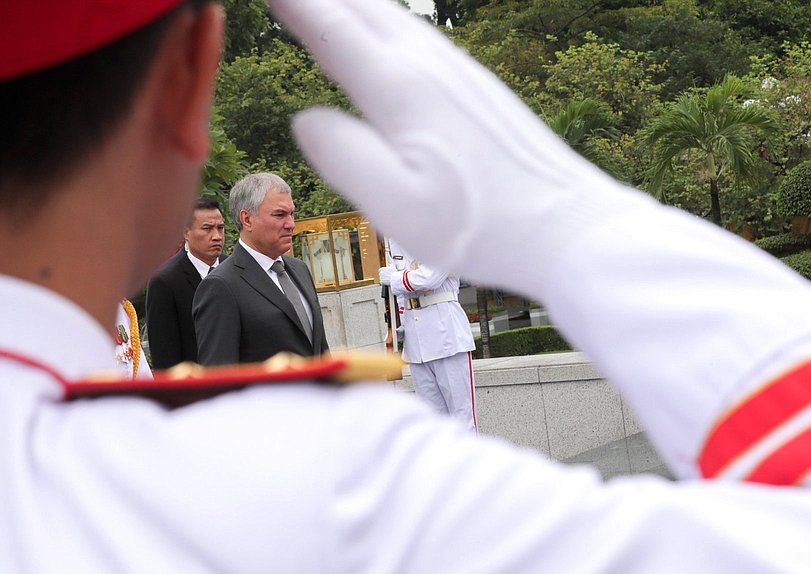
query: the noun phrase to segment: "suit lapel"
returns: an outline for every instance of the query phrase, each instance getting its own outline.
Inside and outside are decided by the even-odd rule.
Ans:
[[[317,298],[309,288],[311,281],[309,276],[306,277],[302,276],[304,272],[300,265],[288,265],[289,256],[283,256],[287,272],[305,298],[310,307],[313,325],[312,326],[313,339],[312,342],[314,349],[320,348],[320,334],[322,330],[320,319],[321,315],[318,311],[320,308],[320,304]]]
[[[179,254],[180,259],[179,264],[192,288],[195,290],[201,281],[201,278],[199,273],[189,258],[184,249]]]
[[[281,309],[294,325],[305,333],[292,304],[271,278],[266,271],[262,269],[256,261],[241,245],[237,244],[231,256],[235,258],[235,265],[242,269],[241,277],[254,289],[274,305]]]

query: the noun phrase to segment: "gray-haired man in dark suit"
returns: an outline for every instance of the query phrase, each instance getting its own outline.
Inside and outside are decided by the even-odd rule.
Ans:
[[[247,176],[235,184],[231,191],[229,201],[231,215],[240,233],[240,238],[231,256],[201,282],[194,297],[193,311],[198,347],[198,361],[205,365],[213,365],[262,361],[281,351],[288,351],[304,356],[319,355],[329,351],[319,304],[310,272],[302,261],[286,255],[292,244],[295,208],[289,186],[276,174],[260,173]]]

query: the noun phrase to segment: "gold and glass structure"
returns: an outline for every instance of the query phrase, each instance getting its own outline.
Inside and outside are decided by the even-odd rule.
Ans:
[[[375,284],[380,266],[380,244],[375,230],[360,212],[343,213],[297,220],[294,232],[292,254],[305,262],[311,272],[318,292],[333,291]]]

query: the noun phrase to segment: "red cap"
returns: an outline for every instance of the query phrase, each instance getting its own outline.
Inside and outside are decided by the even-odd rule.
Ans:
[[[181,3],[182,0],[3,0],[0,18],[0,81],[35,72],[69,61],[122,38],[153,21]]]

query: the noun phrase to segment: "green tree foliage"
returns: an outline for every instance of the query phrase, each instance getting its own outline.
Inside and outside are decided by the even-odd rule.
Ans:
[[[236,145],[229,139],[222,127],[223,118],[215,108],[209,129],[211,144],[211,151],[204,167],[201,185],[200,196],[216,199],[220,203],[226,222],[226,235],[227,243],[226,247],[230,247],[237,235],[235,226],[228,216],[228,197],[231,186],[239,179],[248,172],[247,158],[245,153],[237,149]]]
[[[755,242],[756,245],[771,254],[777,257],[782,257],[799,252],[811,250],[811,234],[801,234],[785,233],[764,238]]]
[[[569,344],[553,326],[542,326],[540,327],[526,327],[493,334],[490,336],[491,348],[491,357],[519,356],[555,352],[569,351],[573,349]],[[473,352],[474,358],[483,358],[483,345],[479,337],[474,339],[476,348]]]
[[[718,226],[722,224],[719,194],[719,182],[723,176],[736,180],[752,179],[757,174],[757,144],[753,134],[758,133],[765,135],[777,130],[780,126],[768,109],[756,104],[745,106],[739,101],[749,95],[749,89],[743,81],[730,75],[723,81],[703,93],[689,93],[678,98],[646,131],[646,141],[652,147],[653,159],[650,181],[653,191],[661,190],[664,175],[673,169],[674,163],[690,160],[693,153],[700,162],[701,168],[697,174],[709,187],[711,206],[711,218]]]
[[[616,171],[612,163],[598,143],[601,139],[615,140],[618,136],[618,131],[615,126],[616,121],[607,104],[590,98],[579,100],[572,100],[559,112],[546,121],[552,130],[569,144],[575,151],[612,174]]]
[[[655,79],[663,85],[663,96],[668,99],[689,88],[712,85],[729,73],[743,75],[748,69],[749,59],[752,49],[744,43],[739,33],[731,29],[723,19],[713,14],[702,13],[697,0],[664,0],[660,2],[646,2],[639,5],[619,7],[615,10],[603,13],[596,18],[593,30],[609,41],[615,42],[625,49],[647,54],[650,59],[663,67]]]
[[[808,232],[808,220],[811,215],[811,159],[791,169],[780,185],[777,195],[777,207],[781,214],[794,220],[791,233],[784,233],[765,238],[757,242],[758,246],[775,256],[780,257],[783,262],[806,278],[811,280],[811,236]]]
[[[651,61],[647,54],[622,49],[616,44],[604,42],[593,34],[587,33],[583,45],[569,47],[566,51],[556,53],[556,62],[545,66],[547,77],[545,83],[546,93],[560,101],[580,100],[588,98],[598,99],[607,103],[617,119],[618,127],[628,134],[636,131],[648,115],[655,110],[661,86],[652,79],[662,71],[662,66]]]
[[[782,214],[788,217],[801,216],[811,216],[811,161],[806,161],[790,170],[788,174],[783,180],[778,191],[778,208]]]
[[[781,258],[781,261],[798,273],[807,279],[811,279],[811,251],[806,251],[791,255]]]
[[[451,38],[458,44],[465,48],[471,55],[497,75],[527,103],[536,113],[541,113],[544,106],[543,82],[546,76],[545,65],[551,51],[547,40],[512,30],[501,21],[483,18],[450,31]]]
[[[594,16],[613,9],[610,2],[595,0],[534,0],[470,1],[460,0],[462,16],[460,21],[463,25],[453,30],[453,38],[463,45],[481,62],[505,79],[504,71],[522,78],[531,78],[542,83],[547,79],[543,66],[555,62],[557,53],[582,43],[586,33],[595,28]]]
[[[770,149],[764,155],[774,167],[777,176],[785,175],[790,169],[810,157],[809,136],[811,132],[811,55],[811,42],[805,41],[798,44],[785,44],[781,49],[782,57],[771,54],[753,58],[752,70],[749,76],[760,88],[755,97],[761,104],[769,106],[781,120],[782,130],[772,141]]]
[[[720,217],[720,204],[728,225],[736,229],[747,228],[755,237],[784,231],[785,219],[776,209],[778,183],[790,169],[811,156],[808,140],[811,127],[811,57],[805,0],[470,0],[435,0],[435,24],[505,81],[540,116],[547,119],[571,146],[633,186],[651,182],[667,201],[702,216]],[[348,101],[267,11],[262,0],[221,0],[228,14],[227,48],[217,88],[217,103],[222,117],[215,124],[246,156],[240,160],[254,171],[262,169],[278,172],[290,182],[302,217],[352,209],[307,167],[290,134],[290,117],[301,108],[322,104],[350,109]],[[756,103],[744,108],[738,93],[718,113],[702,108],[705,91],[730,72],[745,77]],[[672,108],[689,103],[700,115],[691,129],[703,129],[702,144],[687,145],[687,132],[649,139],[668,119],[674,123],[678,115]],[[759,110],[776,115],[784,128],[765,141],[762,136],[767,130],[744,118]],[[665,161],[666,148],[685,146]],[[676,100],[664,115],[662,101]],[[710,135],[713,124],[720,131],[714,140]],[[454,29],[445,28],[444,21],[451,20]],[[601,110],[587,112],[591,104]]]
[[[457,26],[459,23],[463,13],[462,1],[458,0],[435,0],[434,4],[435,6],[435,22],[440,26],[444,26],[449,20],[452,26]]]
[[[701,0],[700,4],[708,11],[725,20],[732,29],[739,31],[750,46],[753,53],[779,53],[785,42],[797,43],[811,38],[811,11],[807,0]]]
[[[466,11],[467,19],[463,24],[470,25],[472,21],[490,21],[500,30],[512,30],[516,34],[549,42],[551,52],[565,49],[570,45],[577,42],[586,32],[594,29],[596,18],[628,5],[635,5],[639,2],[628,1],[624,2],[613,2],[609,0],[504,0],[504,1],[473,3],[479,5],[475,12]]]
[[[255,51],[247,56],[237,56],[233,62],[222,64],[217,84],[216,101],[223,117],[223,127],[238,147],[246,152],[248,161],[253,165],[252,170],[265,169],[279,173],[291,184],[300,216],[321,215],[325,213],[313,210],[345,208],[347,204],[329,191],[322,180],[306,165],[296,145],[290,129],[292,117],[297,111],[315,105],[327,105],[349,109],[348,99],[321,73],[307,53],[303,49],[280,38],[272,38],[268,44],[267,51],[261,55]]]
[[[223,59],[227,62],[231,62],[238,56],[249,55],[255,48],[260,52],[264,52],[273,30],[272,23],[267,6],[263,0],[220,0],[226,12],[226,32]]]
[[[618,125],[626,134],[637,130],[647,109],[656,104],[661,87],[657,78],[663,77],[665,70],[650,54],[622,48],[618,44],[602,40],[588,30],[595,26],[595,15],[614,10],[607,2],[587,1],[568,2],[560,0],[511,0],[513,1],[485,3],[475,11],[475,17],[468,17],[463,26],[453,30],[451,36],[478,60],[494,72],[524,99],[530,107],[540,114],[551,109],[559,109],[572,99],[594,98],[605,101],[618,116]]]
[[[272,171],[284,179],[290,186],[294,193],[296,204],[296,217],[301,218],[353,211],[354,207],[341,196],[331,191],[324,181],[316,176],[312,170],[302,159],[292,158],[282,158],[269,167],[263,161],[253,167],[253,171]],[[302,194],[301,190],[308,190]]]
[[[246,160],[246,154],[242,151],[237,149],[236,145],[229,139],[222,127],[223,118],[215,108],[209,129],[211,144],[211,150],[205,165],[202,180],[201,196],[214,198],[219,200],[226,199],[230,186],[247,173],[248,167]]]
[[[784,233],[755,241],[755,244],[772,255],[779,258],[785,264],[807,279],[811,279],[811,234],[806,234]]]
[[[668,99],[689,88],[711,86],[728,74],[743,75],[748,71],[749,56],[763,54],[764,40],[769,40],[775,49],[768,51],[779,53],[780,41],[791,39],[794,43],[809,38],[810,24],[803,24],[811,17],[805,0],[758,0],[751,2],[736,0],[561,0],[505,0],[499,1],[459,0],[461,15],[459,23],[464,30],[454,30],[455,36],[477,35],[488,47],[500,43],[522,45],[548,63],[555,60],[555,53],[581,44],[589,31],[624,49],[646,54],[650,61],[662,66],[663,71],[656,79],[663,87],[663,95]],[[493,70],[499,65],[512,69],[511,58],[522,60],[524,51],[505,49],[497,62],[485,61]],[[756,21],[762,25],[754,33],[751,24]],[[526,43],[508,42],[508,38],[523,39]],[[465,43],[478,58],[478,51]],[[487,31],[467,32],[480,27]],[[765,26],[770,19],[775,25]],[[790,33],[777,32],[791,29]]]

